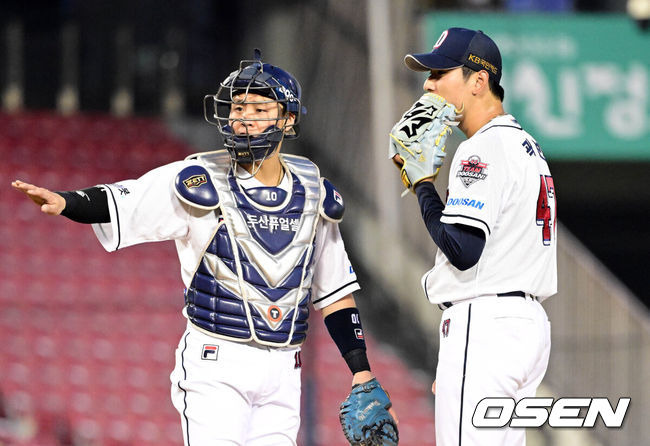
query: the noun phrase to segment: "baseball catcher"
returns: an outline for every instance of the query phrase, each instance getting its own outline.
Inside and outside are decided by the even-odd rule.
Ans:
[[[355,445],[398,444],[391,403],[370,369],[359,311],[352,293],[360,288],[338,227],[346,210],[343,197],[310,159],[281,152],[284,142],[298,139],[300,119],[305,114],[300,83],[290,72],[261,60],[261,51],[255,50],[253,59],[245,60],[220,83],[216,93],[204,96],[204,119],[216,126],[223,139],[223,149],[198,153],[156,168],[138,178],[72,191],[55,192],[16,179],[11,185],[24,193],[47,214],[64,216],[80,223],[92,224],[97,238],[108,252],[147,242],[174,241],[181,264],[186,329],[176,349],[176,365],[170,376],[172,401],[181,418],[185,446],[241,445],[295,445],[300,423],[301,347],[307,336],[310,307],[321,312],[328,330],[350,370],[354,388],[341,414],[348,439]]]
[[[398,430],[394,419],[388,411],[392,405],[387,394],[375,378],[365,383],[355,385],[347,398],[340,406],[340,421],[345,435],[349,443],[354,446],[389,446],[398,444]]]

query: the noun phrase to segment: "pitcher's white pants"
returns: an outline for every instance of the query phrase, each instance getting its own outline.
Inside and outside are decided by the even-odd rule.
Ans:
[[[525,446],[525,430],[521,428],[474,428],[472,421],[475,409],[480,400],[487,397],[510,397],[518,401],[522,398],[533,396],[547,369],[550,350],[550,324],[544,309],[538,301],[529,297],[510,296],[506,297],[488,296],[460,302],[443,311],[441,322],[439,360],[436,373],[435,419],[437,446]]]

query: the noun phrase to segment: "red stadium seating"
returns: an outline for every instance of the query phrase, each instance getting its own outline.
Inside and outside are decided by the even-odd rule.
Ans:
[[[30,441],[34,444],[54,444],[61,421],[66,419],[74,435],[105,445],[153,445],[178,444],[181,440],[179,417],[169,401],[169,374],[173,366],[173,352],[185,325],[181,315],[183,286],[179,276],[175,251],[172,243],[138,247],[116,253],[105,253],[89,228],[66,220],[47,217],[20,194],[9,190],[9,182],[17,178],[53,189],[71,189],[136,177],[154,167],[185,157],[192,150],[171,136],[159,121],[150,119],[118,119],[101,115],[62,117],[46,113],[26,113],[17,115],[0,115],[0,148],[3,160],[0,173],[4,186],[0,208],[3,223],[0,227],[0,331],[2,338],[0,345],[0,388],[10,402],[18,397],[29,401],[41,431]],[[30,444],[15,439],[4,444]]]

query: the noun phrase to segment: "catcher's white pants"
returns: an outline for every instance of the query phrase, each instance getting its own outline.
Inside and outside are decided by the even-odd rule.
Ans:
[[[550,323],[542,306],[537,300],[515,296],[504,297],[488,296],[457,303],[443,312],[441,322],[439,360],[436,373],[435,419],[436,433],[436,445],[441,446],[525,446],[525,430],[521,428],[475,428],[471,422],[478,402],[486,397],[509,397],[517,400],[534,395],[547,369],[550,350]]]
[[[185,445],[198,446],[236,445],[257,446],[282,446],[295,445],[300,422],[300,368],[295,367],[298,348],[284,349],[263,348],[215,338],[201,332],[189,324],[176,349],[176,366],[170,376],[172,402],[180,413]]]

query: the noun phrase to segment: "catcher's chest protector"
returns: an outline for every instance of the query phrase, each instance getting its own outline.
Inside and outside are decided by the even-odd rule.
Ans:
[[[280,347],[301,344],[306,336],[312,277],[312,261],[316,228],[319,219],[320,181],[318,168],[309,160],[298,156],[280,155],[291,182],[291,189],[288,194],[276,188],[257,188],[251,191],[244,191],[231,173],[228,155],[217,152],[200,158],[209,173],[218,194],[220,221],[199,265],[185,296],[187,315],[194,325],[216,336]],[[266,201],[260,198],[266,194]]]

